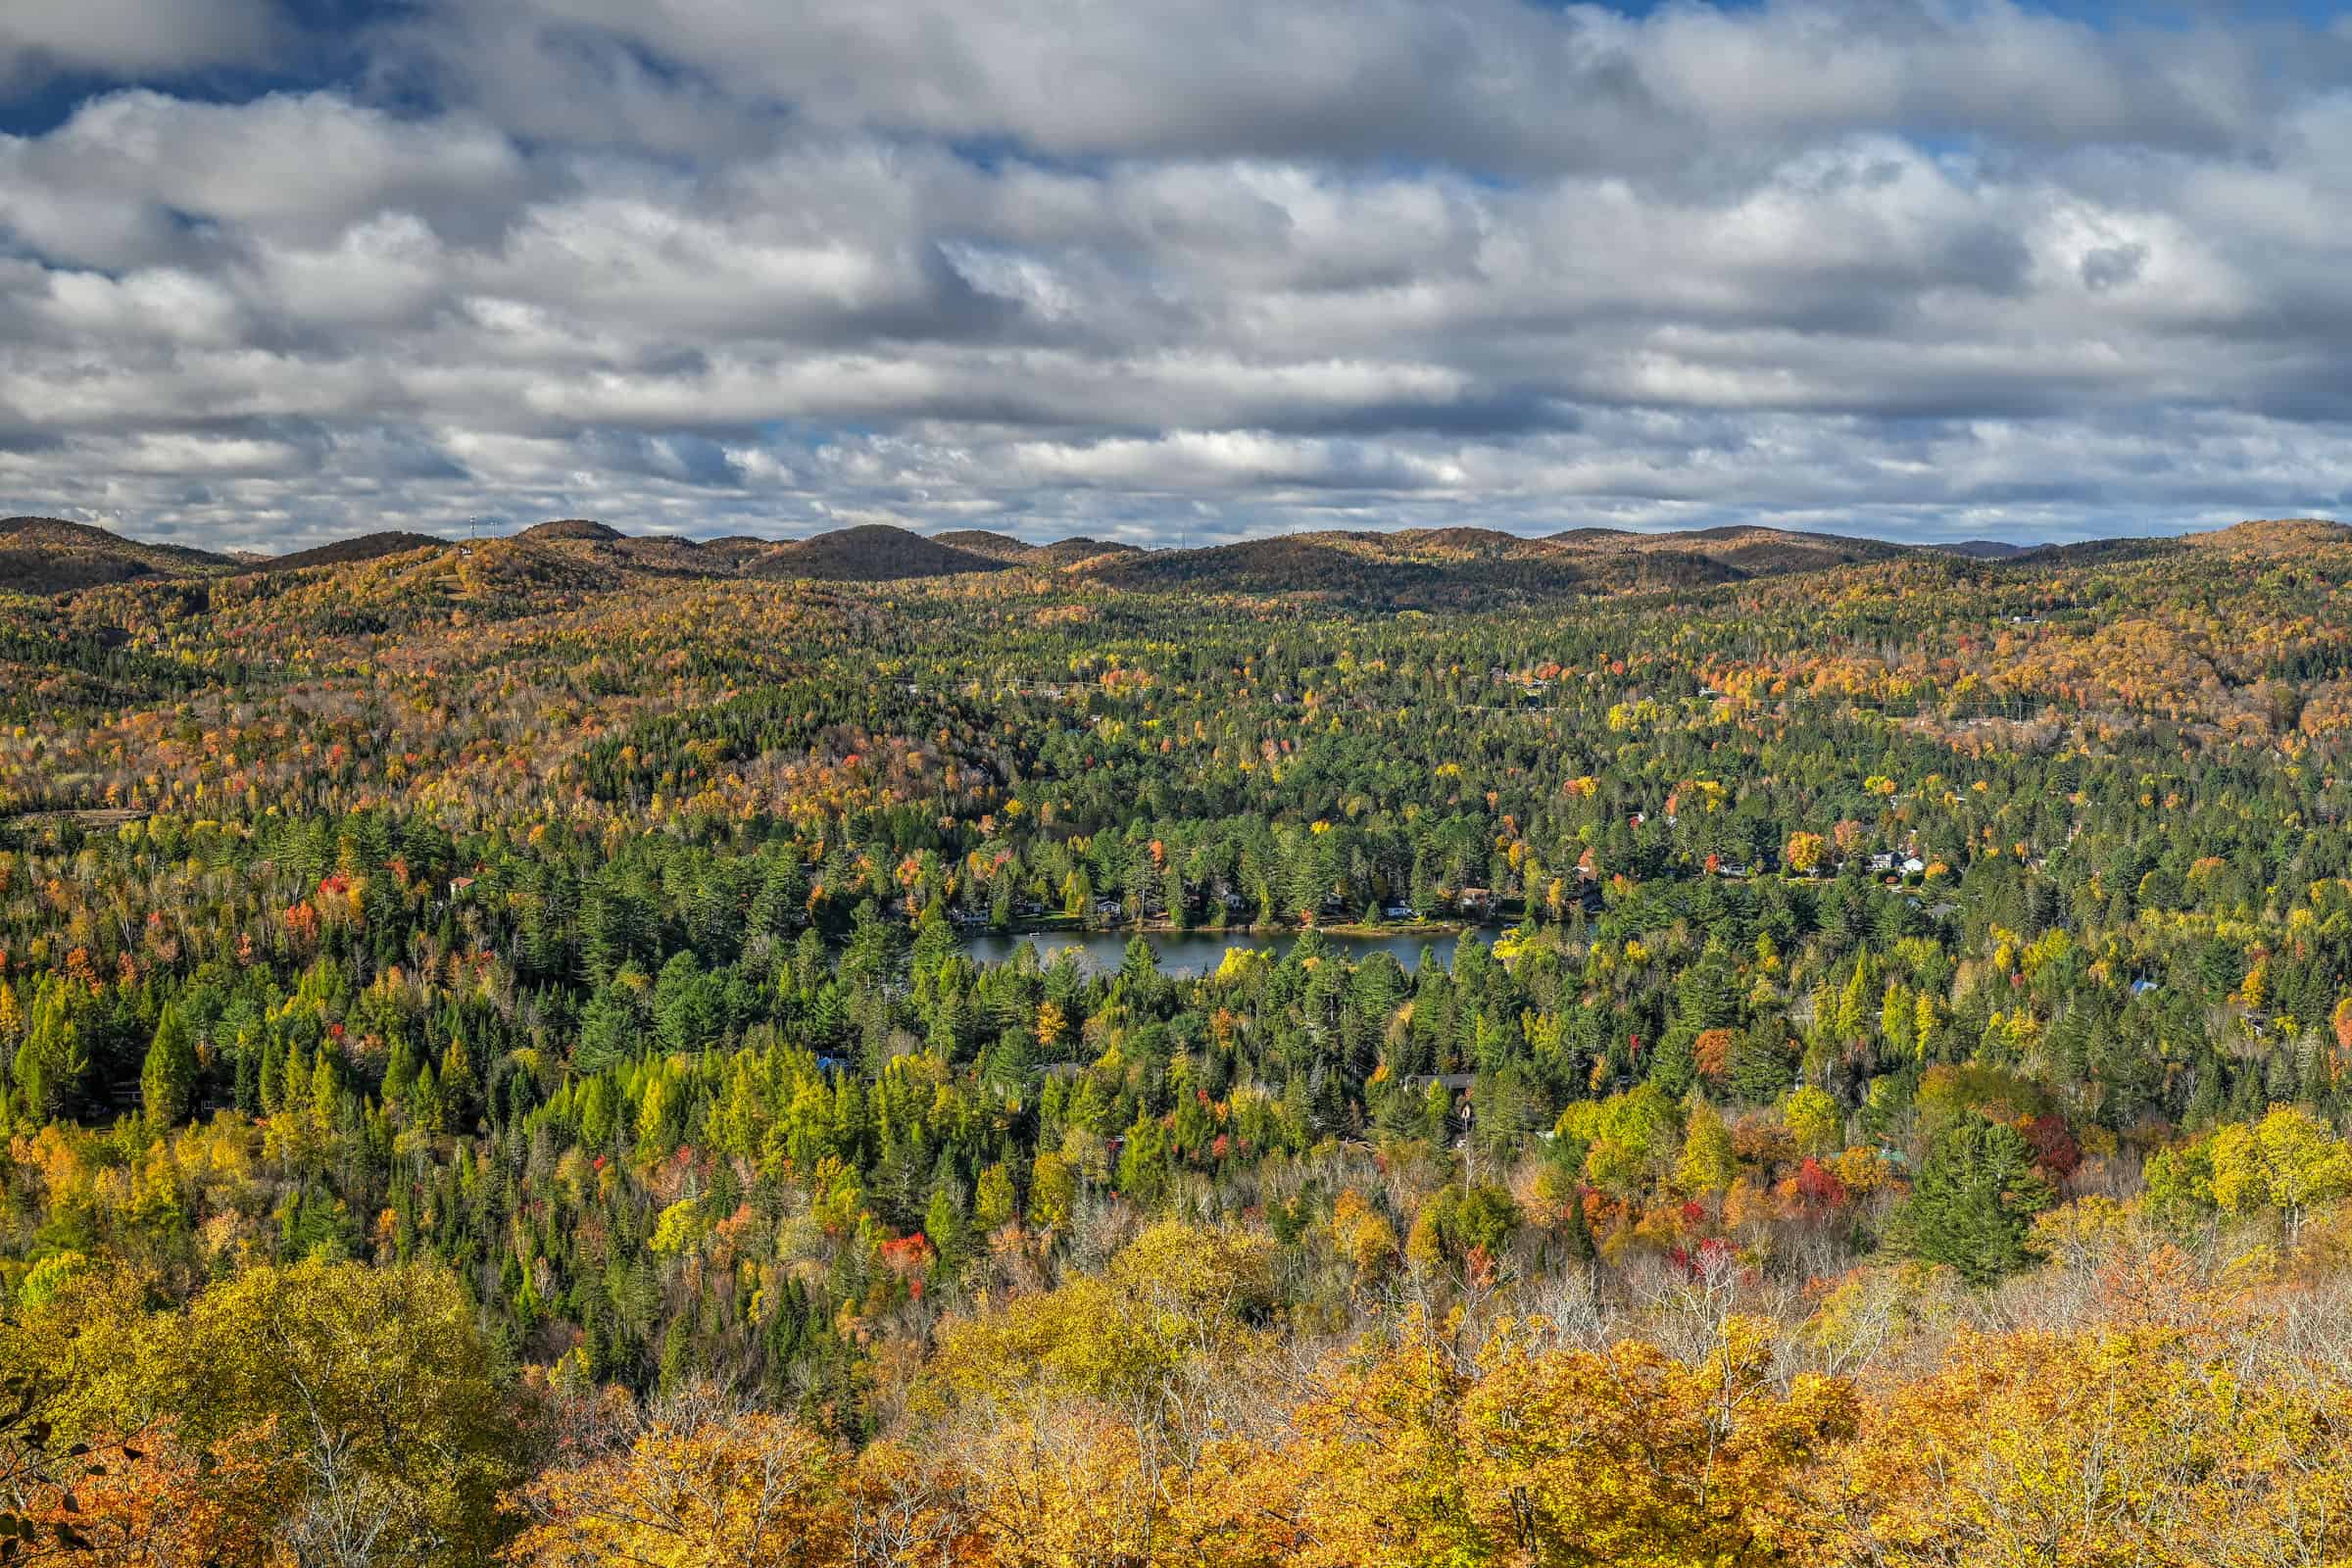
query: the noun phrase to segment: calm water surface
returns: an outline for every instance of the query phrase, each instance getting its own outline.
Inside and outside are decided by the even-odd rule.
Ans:
[[[1082,967],[1098,971],[1115,970],[1122,964],[1129,935],[1113,932],[1037,932],[1017,935],[974,933],[963,936],[964,951],[977,962],[996,964],[1009,960],[1020,942],[1033,944],[1042,963],[1052,963],[1062,951],[1074,951]],[[1157,953],[1162,973],[1187,978],[1210,972],[1221,963],[1228,950],[1255,948],[1285,955],[1298,938],[1290,933],[1146,933],[1146,939]],[[1375,952],[1389,953],[1408,972],[1418,967],[1424,950],[1434,950],[1438,963],[1449,964],[1459,937],[1455,932],[1399,933],[1377,935],[1323,935],[1326,947],[1355,962]]]

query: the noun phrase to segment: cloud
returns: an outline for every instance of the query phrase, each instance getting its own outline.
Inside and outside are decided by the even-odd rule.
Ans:
[[[2229,146],[2257,131],[2278,76],[2341,63],[2341,40],[2314,37],[2301,61],[2214,26],[2117,29],[2004,3],[1947,4],[1937,0],[1808,0],[1748,10],[1672,3],[1637,19],[1594,4],[1549,8],[1508,0],[1147,0],[1076,10],[1058,0],[748,3],[744,0],[532,0],[491,9],[446,0],[435,23],[413,33],[414,47],[458,88],[504,96],[544,129],[580,117],[557,109],[587,79],[621,85],[630,102],[718,94],[738,104],[779,106],[819,123],[1014,142],[1053,156],[1417,158],[1514,172],[1670,167],[1865,127],[1930,135],[1985,133],[2047,146],[2104,140],[2198,147]]]
[[[148,42],[105,53],[107,6],[39,35],[0,20],[16,70],[112,76],[44,130],[0,138],[0,475],[12,503],[225,545],[293,548],[346,531],[581,514],[691,532],[801,533],[855,518],[1199,540],[1298,527],[1476,522],[1523,529],[1761,520],[1935,537],[2160,530],[2264,513],[2335,511],[2352,484],[2343,360],[2352,347],[2349,35],[2278,24],[2147,28],[1978,0],[1547,9],[1499,0],[1136,1],[1127,5],[563,0],[408,5],[353,32],[350,68],[244,98],[160,89],[173,74],[268,55],[283,21],[222,1],[155,13]]]
[[[54,73],[90,74],[131,78],[172,77],[210,67],[263,62],[281,41],[282,27],[265,0],[20,0],[0,10],[0,87],[24,83]]]

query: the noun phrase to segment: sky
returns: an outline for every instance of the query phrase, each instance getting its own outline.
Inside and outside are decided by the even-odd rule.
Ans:
[[[2170,533],[2256,516],[2352,514],[2352,26],[2338,7],[1804,0],[1612,7],[1459,0],[10,0],[0,7],[0,512],[63,515],[185,544],[281,552],[382,527],[456,534],[586,514],[634,532],[792,537],[863,521],[1195,545],[1310,528],[1783,525],[1923,541]]]

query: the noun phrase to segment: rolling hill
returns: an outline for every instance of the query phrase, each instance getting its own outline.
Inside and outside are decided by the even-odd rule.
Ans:
[[[443,545],[448,542],[435,536],[401,530],[384,530],[278,557],[265,558],[251,564],[252,570],[284,571],[370,561]]]
[[[839,581],[885,581],[1004,570],[1008,563],[900,528],[869,523],[782,545],[745,566],[745,575],[770,579]]]
[[[56,595],[111,585],[345,567],[427,553],[429,578],[479,553],[475,577],[513,571],[521,584],[561,582],[567,593],[607,591],[653,579],[703,578],[881,582],[1011,570],[1075,575],[1116,590],[1317,595],[1362,603],[1474,605],[1487,597],[1533,598],[1671,590],[1927,557],[1960,557],[1993,565],[2142,560],[2191,551],[2269,559],[2343,542],[2352,528],[2316,518],[2260,519],[2203,533],[2026,547],[1990,540],[1916,546],[1851,536],[1737,525],[1668,533],[1587,526],[1536,538],[1477,527],[1298,533],[1193,549],[1154,549],[1075,536],[1040,546],[991,530],[961,529],[931,535],[871,523],[786,542],[742,535],[703,541],[672,534],[633,534],[592,518],[554,519],[504,538],[458,543],[404,529],[374,532],[272,558],[232,556],[135,540],[87,524],[30,516],[0,520],[0,589]]]
[[[524,528],[517,537],[544,543],[558,541],[612,542],[628,537],[618,529],[592,519],[573,518],[549,520]]]
[[[2226,528],[2182,536],[2182,542],[2196,548],[2237,554],[2278,555],[2342,544],[2352,537],[2352,526],[2328,519],[2306,518],[2251,519]]]
[[[1335,593],[1352,596],[1417,596],[1442,588],[1448,578],[1446,568],[1401,552],[1387,553],[1363,546],[1373,535],[1316,534],[1251,540],[1201,549],[1141,552],[1109,558],[1083,568],[1082,574],[1110,586],[1137,591],[1189,591],[1262,594],[1295,591]]]
[[[1070,570],[1095,563],[1146,553],[1136,545],[1101,541],[1085,536],[1070,537],[1036,546],[1010,536],[986,530],[971,529],[951,531],[929,536],[934,542],[1009,564],[1037,569]]]
[[[1695,553],[1748,577],[1893,560],[1913,552],[1913,547],[1874,539],[1740,525],[1652,537],[1672,542],[1660,548]]]
[[[220,574],[240,569],[240,563],[226,555],[128,539],[101,527],[46,517],[17,516],[0,520],[0,588],[33,594],[58,594],[108,584],[155,578]]]
[[[1029,564],[1040,552],[1040,548],[1008,535],[981,529],[963,529],[944,532],[929,536],[935,543],[1011,564]]]
[[[1143,554],[1142,548],[1134,545],[1100,541],[1084,536],[1077,536],[1059,540],[1038,548],[1033,558],[1034,563],[1068,569],[1081,567],[1089,564]]]
[[[1378,603],[1467,602],[1487,594],[1532,596],[1695,587],[1752,577],[1894,559],[1909,553],[1909,547],[1863,539],[1738,526],[1696,532],[1646,534],[1589,527],[1538,539],[1480,528],[1298,534],[1195,550],[1139,552],[1092,563],[1079,569],[1112,586],[1256,593],[1308,590]]]

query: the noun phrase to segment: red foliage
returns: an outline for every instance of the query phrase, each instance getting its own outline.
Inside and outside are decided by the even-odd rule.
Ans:
[[[1811,1155],[1802,1160],[1794,1179],[1797,1196],[1810,1207],[1833,1209],[1842,1207],[1848,1200],[1848,1191],[1838,1174]]]
[[[1736,1258],[1736,1250],[1729,1242],[1721,1238],[1708,1238],[1690,1250],[1678,1244],[1667,1252],[1668,1261],[1678,1270],[1692,1278],[1719,1273]]]
[[[923,1233],[917,1232],[905,1237],[882,1243],[878,1250],[880,1260],[893,1274],[903,1279],[915,1280],[927,1272],[936,1259],[936,1252]]]
[[[2063,1178],[2070,1177],[2081,1163],[2082,1150],[2061,1116],[2054,1114],[2043,1114],[2028,1118],[2018,1129],[2034,1152],[2036,1164]]]

